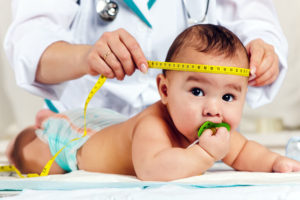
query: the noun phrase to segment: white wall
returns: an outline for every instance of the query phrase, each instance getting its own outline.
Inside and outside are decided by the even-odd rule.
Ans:
[[[299,92],[300,80],[300,24],[299,20],[300,18],[300,1],[294,0],[285,1],[279,0],[275,0],[274,2],[277,9],[281,24],[289,42],[289,57],[288,61],[289,65],[289,70],[284,83],[278,95],[273,103],[255,110],[246,107],[244,116],[241,125],[241,130],[246,132],[249,131],[255,131],[256,120],[262,117],[280,117],[284,122],[285,126],[294,128],[300,126],[300,90]],[[0,18],[0,95],[0,138],[4,136],[7,133],[14,133],[20,130],[26,126],[33,123],[35,114],[43,106],[43,100],[28,93],[16,86],[13,72],[8,63],[3,50],[3,42],[5,33],[11,20],[10,1],[2,1],[1,7]]]
[[[0,11],[0,131],[0,139],[5,136],[6,133],[14,133],[29,125],[33,123],[35,114],[43,105],[43,100],[37,97],[32,95],[27,92],[16,86],[15,79],[12,68],[9,65],[5,54],[3,50],[3,42],[6,31],[11,21],[11,14],[10,1],[2,1]]]

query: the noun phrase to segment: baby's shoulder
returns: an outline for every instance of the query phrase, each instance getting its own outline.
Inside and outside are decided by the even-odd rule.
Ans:
[[[167,125],[167,123],[163,116],[158,113],[154,112],[148,112],[143,115],[140,116],[138,120],[137,125],[142,126],[163,126]]]
[[[136,122],[135,132],[142,132],[146,134],[149,133],[154,134],[158,134],[169,133],[171,130],[167,119],[169,118],[160,110],[156,110],[158,109],[155,107],[150,107],[150,108],[144,111],[138,118]]]
[[[170,118],[167,110],[164,105],[163,105],[159,102],[156,103],[150,106],[146,109],[139,114],[141,114],[140,116],[142,120],[140,120],[146,123],[146,122],[152,124],[160,124],[164,125],[167,124],[168,119]]]

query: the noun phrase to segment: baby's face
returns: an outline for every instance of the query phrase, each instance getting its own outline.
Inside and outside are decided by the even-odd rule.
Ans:
[[[232,75],[192,72],[172,71],[168,71],[166,75],[165,82],[167,90],[165,96],[162,96],[162,102],[167,105],[171,117],[178,131],[191,141],[197,140],[197,133],[200,126],[206,121],[210,121],[216,123],[226,122],[230,125],[232,130],[237,128],[241,118],[244,103],[247,90],[247,77]],[[247,64],[247,60],[237,58],[231,59],[208,55],[194,51],[185,52],[185,54],[181,53],[173,62],[175,62],[226,66],[245,67]]]

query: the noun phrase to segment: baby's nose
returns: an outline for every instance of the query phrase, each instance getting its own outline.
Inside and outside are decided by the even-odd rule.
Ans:
[[[204,115],[206,116],[213,117],[220,117],[220,113],[216,110],[211,110],[213,109],[208,110],[208,109],[204,111]]]
[[[203,111],[203,115],[209,117],[220,117],[221,115],[219,104],[214,100],[210,100],[212,101],[208,101],[204,107]]]

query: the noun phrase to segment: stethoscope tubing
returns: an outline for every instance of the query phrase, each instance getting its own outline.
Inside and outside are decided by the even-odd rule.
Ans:
[[[115,1],[111,0],[99,0],[97,1],[96,10],[100,18],[105,21],[112,21],[117,17],[118,11],[118,5]],[[187,7],[187,5],[186,0],[182,0],[183,6],[187,16],[187,21],[189,25],[197,24],[199,23],[203,23],[206,19],[208,13],[210,2],[210,0],[207,0],[206,6],[204,14],[200,19],[193,19]],[[112,13],[110,9],[114,9]]]

